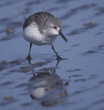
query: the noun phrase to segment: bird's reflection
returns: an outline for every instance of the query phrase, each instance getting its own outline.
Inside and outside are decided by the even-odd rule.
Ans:
[[[41,104],[41,105],[46,106],[52,106],[59,103],[63,103],[64,102],[63,98],[61,101],[61,98],[67,95],[68,95],[66,88],[65,90],[65,85],[63,81],[56,73],[56,67],[51,67],[47,68],[44,68],[40,70],[39,71],[34,73],[32,77],[30,79],[28,84],[28,88],[30,96],[33,99],[39,99]],[[59,62],[58,60],[56,65],[58,65],[60,61]],[[67,82],[66,82],[67,84],[69,83]]]

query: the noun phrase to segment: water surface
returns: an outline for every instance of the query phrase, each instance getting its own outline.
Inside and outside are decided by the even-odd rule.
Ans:
[[[0,3],[0,65],[0,110],[18,110],[38,109],[59,110],[63,109],[68,110],[104,110],[104,48],[104,1],[102,0],[56,0],[49,1],[45,0],[17,0],[1,0]],[[28,54],[29,48],[29,43],[23,39],[23,34],[22,27],[25,20],[28,16],[39,11],[46,11],[52,14],[57,17],[61,18],[63,23],[63,32],[67,39],[68,39],[68,43],[65,43],[63,39],[59,35],[53,44],[55,49],[58,53],[64,59],[57,63],[56,57],[53,51],[50,46],[37,46],[33,45],[31,52],[32,59],[30,64],[25,58]],[[8,28],[13,30],[7,31]]]

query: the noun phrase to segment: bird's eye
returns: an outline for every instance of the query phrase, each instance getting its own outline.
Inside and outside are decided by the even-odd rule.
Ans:
[[[57,27],[55,26],[52,28],[57,29]]]

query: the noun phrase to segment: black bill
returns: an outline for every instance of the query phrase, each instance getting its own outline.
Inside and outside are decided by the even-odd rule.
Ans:
[[[61,31],[60,30],[59,34],[65,41],[66,43],[68,41],[65,37]]]

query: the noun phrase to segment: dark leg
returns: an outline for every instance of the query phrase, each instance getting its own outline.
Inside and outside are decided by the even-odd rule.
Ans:
[[[30,46],[29,53],[26,59],[28,59],[30,62],[31,58],[30,53],[31,51],[32,43],[30,43]]]
[[[62,58],[58,55],[53,46],[52,44],[52,48],[55,53],[57,56],[57,60],[61,60]]]

